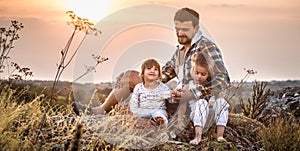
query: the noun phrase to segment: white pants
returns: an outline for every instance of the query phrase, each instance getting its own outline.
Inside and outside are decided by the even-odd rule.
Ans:
[[[194,126],[199,126],[204,127],[204,126],[206,123],[208,116],[209,110],[209,106],[207,100],[203,99],[201,99],[197,101],[195,100],[190,100],[189,103],[191,110],[191,112],[190,117],[194,124]],[[226,99],[222,98],[215,99],[214,95],[213,97],[210,98],[209,102],[212,103],[212,107],[214,112],[214,119],[216,123],[216,125],[226,126],[228,119],[228,112],[229,104],[224,100]]]
[[[162,117],[167,125],[168,123],[168,118],[166,110],[160,109],[143,109],[139,108],[137,112],[134,114],[136,117],[147,118],[151,118],[151,117],[155,120],[156,117]]]

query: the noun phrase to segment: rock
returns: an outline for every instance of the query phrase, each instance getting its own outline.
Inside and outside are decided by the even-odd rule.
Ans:
[[[300,87],[287,87],[272,92],[272,95],[269,102],[268,103],[267,107],[265,108],[260,116],[260,117],[264,119],[265,120],[261,120],[265,125],[269,125],[271,120],[275,118],[280,117],[288,118],[292,115],[294,116],[293,119],[294,122],[299,122],[300,120],[300,95],[299,97],[300,91]]]

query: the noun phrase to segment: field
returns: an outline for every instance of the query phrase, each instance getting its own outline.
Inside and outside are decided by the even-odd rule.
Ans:
[[[203,150],[267,150],[271,149],[280,150],[299,150],[300,142],[300,133],[299,120],[297,124],[291,122],[290,117],[279,117],[274,120],[268,125],[259,120],[258,116],[249,116],[253,111],[248,110],[248,118],[246,108],[242,109],[240,113],[234,113],[233,109],[230,112],[228,125],[225,132],[226,143],[219,143],[214,140],[215,130],[213,124],[207,132],[203,134],[203,140],[201,144],[197,146],[192,146],[188,144],[189,140],[193,137],[193,129],[189,123],[184,130],[179,131],[175,137],[171,137],[167,130],[155,125],[151,121],[138,119],[126,115],[126,109],[121,105],[117,106],[112,112],[105,116],[89,116],[85,114],[81,116],[76,116],[71,108],[71,104],[76,98],[95,106],[102,103],[111,89],[111,83],[102,83],[96,85],[97,92],[91,88],[91,84],[75,84],[78,92],[72,92],[72,83],[66,82],[61,82],[58,86],[58,90],[54,99],[49,99],[49,95],[51,86],[51,81],[27,81],[26,84],[22,83],[7,83],[2,81],[1,86],[0,115],[1,119],[0,126],[0,146],[1,150],[126,150],[130,149],[165,150],[188,150],[192,149]],[[244,84],[235,95],[233,98],[238,98],[246,100],[245,96],[251,96],[254,85],[258,86],[262,86],[261,82]],[[268,88],[273,87],[274,91],[282,87],[298,85],[299,81],[272,81],[261,93],[266,94]],[[141,123],[145,127],[139,128],[135,127]],[[257,100],[256,103],[269,100]],[[262,110],[261,108],[253,106],[257,110]],[[169,127],[173,126],[177,123],[171,123]],[[238,101],[231,104],[239,104]]]

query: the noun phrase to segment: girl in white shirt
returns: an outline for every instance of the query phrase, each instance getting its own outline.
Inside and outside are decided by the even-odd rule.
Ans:
[[[170,93],[171,89],[166,85],[161,82],[161,71],[159,63],[156,60],[152,59],[148,59],[142,64],[141,68],[141,72],[140,76],[141,76],[143,82],[140,83],[135,86],[130,102],[130,109],[133,114],[137,117],[148,118],[153,118],[157,123],[161,125],[166,126],[168,122],[168,118],[166,110],[166,100],[170,99]]]

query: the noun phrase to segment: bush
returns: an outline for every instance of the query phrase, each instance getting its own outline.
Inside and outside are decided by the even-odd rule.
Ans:
[[[292,124],[291,120],[292,118],[287,119],[281,118],[277,118],[270,124],[269,128],[261,130],[259,134],[260,137],[264,145],[266,151],[267,150],[283,150],[296,151],[300,150],[300,127],[299,123],[293,124]]]
[[[248,99],[248,103],[246,105],[243,100],[242,98],[240,101],[240,103],[243,115],[250,118],[259,120],[259,117],[263,111],[266,107],[269,101],[270,91],[270,89],[266,90],[265,91],[267,84],[266,82],[257,82],[257,80],[253,86],[253,89],[252,100]]]

